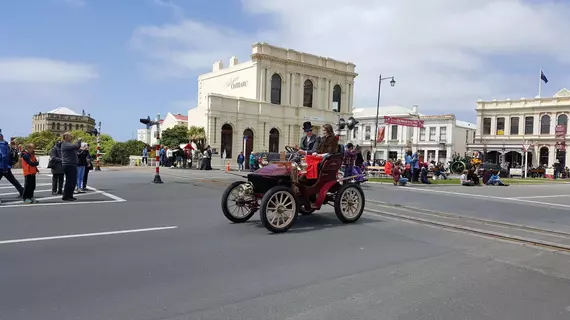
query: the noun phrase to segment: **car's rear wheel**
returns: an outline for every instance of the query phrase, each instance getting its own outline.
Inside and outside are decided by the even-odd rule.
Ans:
[[[222,212],[227,219],[235,223],[242,223],[248,221],[255,213],[257,211],[256,200],[254,195],[245,194],[241,187],[247,182],[239,181],[233,183],[227,188],[223,194],[221,202]]]
[[[279,233],[286,232],[294,223],[298,215],[298,203],[296,197],[290,188],[283,186],[275,186],[265,193],[261,201],[260,212],[260,218],[265,228],[274,233]]]
[[[364,193],[359,185],[355,184],[344,184],[336,194],[335,197],[334,207],[337,218],[344,223],[353,223],[359,220],[363,213],[365,204],[365,198]]]

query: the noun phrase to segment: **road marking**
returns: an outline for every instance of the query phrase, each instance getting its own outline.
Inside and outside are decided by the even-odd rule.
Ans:
[[[542,198],[551,198],[562,197],[566,197],[569,195],[567,194],[563,195],[548,195],[540,196],[516,197],[511,197],[507,199],[513,199],[513,200],[517,199],[518,200],[525,199]]]
[[[7,193],[0,193],[0,196],[13,195],[19,195],[19,192],[11,192]],[[45,192],[51,192],[51,190],[35,190],[34,193]]]
[[[143,232],[158,231],[178,228],[178,226],[169,226],[167,227],[159,227],[140,229],[122,230],[116,231],[102,232],[94,233],[78,234],[55,236],[48,237],[28,238],[20,239],[6,240],[0,241],[0,245],[7,244],[30,242],[44,241],[73,238],[90,237],[110,235],[121,234],[134,233]]]
[[[94,191],[95,193],[99,193],[116,201],[117,202],[124,202],[128,200],[119,197],[115,195],[97,189],[89,186],[87,186],[87,189],[90,190]],[[91,194],[93,193],[88,193]]]
[[[110,203],[117,203],[121,201],[113,200],[97,200],[95,201],[85,201],[63,202],[58,202],[42,203],[42,202],[34,204],[27,204],[21,203],[17,204],[8,204],[12,202],[6,202],[9,203],[3,202],[0,206],[0,213],[2,208],[11,208],[26,207],[30,208],[44,206],[49,206],[84,205],[101,204]]]
[[[35,185],[37,186],[35,187],[42,186],[51,186],[51,183],[40,183]],[[14,186],[10,185],[6,186],[0,186],[0,189],[6,189],[15,188]]]
[[[566,208],[570,208],[570,205],[564,204],[560,204],[538,201],[521,199],[519,198],[506,198],[494,196],[487,195],[473,194],[464,193],[438,190],[409,188],[410,187],[398,187],[399,189],[408,191],[419,192],[428,192],[444,194],[449,195],[455,195],[467,197],[476,197],[489,199],[493,199],[505,201],[524,202],[534,204],[545,205]]]

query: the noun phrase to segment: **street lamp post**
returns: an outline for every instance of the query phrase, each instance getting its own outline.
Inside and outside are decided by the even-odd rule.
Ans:
[[[381,89],[381,85],[383,80],[390,80],[390,84],[392,88],[393,87],[395,86],[396,82],[393,76],[384,78],[380,75],[379,74],[377,101],[377,110],[375,122],[374,146],[373,151],[373,157],[374,161],[376,160],[377,146],[377,141],[379,125],[379,113],[380,103]]]

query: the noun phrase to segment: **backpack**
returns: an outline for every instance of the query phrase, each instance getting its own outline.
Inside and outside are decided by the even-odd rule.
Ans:
[[[10,152],[11,166],[15,165],[19,160],[19,151],[15,148],[10,148]]]

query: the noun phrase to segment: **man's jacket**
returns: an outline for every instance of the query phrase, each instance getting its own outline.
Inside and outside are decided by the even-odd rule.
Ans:
[[[302,137],[302,138],[299,145],[301,150],[303,150],[307,152],[307,154],[311,154],[317,152],[318,147],[320,142],[320,138],[316,135],[314,134],[309,137],[306,136]]]

